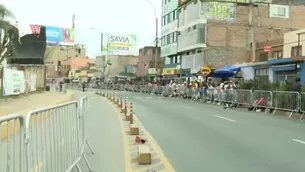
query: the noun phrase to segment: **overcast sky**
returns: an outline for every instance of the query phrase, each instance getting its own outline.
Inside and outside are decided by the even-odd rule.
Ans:
[[[54,0],[50,1],[44,0],[1,0],[9,9],[13,11],[16,17],[16,20],[23,24],[27,23],[32,24],[38,24],[51,26],[70,27],[72,26],[72,14],[76,14],[75,39],[76,43],[86,44],[88,51],[87,55],[92,57],[100,54],[100,32],[124,34],[137,34],[137,49],[151,43],[154,39],[155,35],[155,16],[154,11],[150,4],[145,0],[87,0],[83,1],[67,0]],[[158,18],[161,17],[161,0],[150,0],[156,9]],[[160,19],[159,20],[159,32],[160,30]],[[96,28],[94,30],[90,28]]]

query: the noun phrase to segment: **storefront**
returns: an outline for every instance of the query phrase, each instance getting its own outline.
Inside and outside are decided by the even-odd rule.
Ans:
[[[300,78],[302,83],[305,83],[305,61],[304,63],[305,57],[292,57],[288,58],[278,59],[269,60],[268,63],[271,67],[273,75],[273,82],[281,82],[285,81],[294,82],[296,78]]]
[[[164,68],[162,72],[163,77],[168,78],[170,78],[179,77],[178,70],[175,68]]]

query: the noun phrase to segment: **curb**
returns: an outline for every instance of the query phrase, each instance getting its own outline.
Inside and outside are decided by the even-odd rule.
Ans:
[[[139,165],[137,161],[138,157],[138,146],[142,144],[136,144],[134,140],[137,135],[132,135],[128,134],[130,129],[130,125],[128,121],[126,121],[125,116],[125,111],[120,112],[116,106],[118,103],[117,101],[107,97],[103,96],[114,110],[116,113],[120,123],[121,127],[125,152],[125,171],[128,172],[175,172],[175,170],[169,161],[168,161],[160,147],[149,132],[145,128],[144,126],[134,113],[133,116],[133,123],[138,125],[139,129],[139,136],[145,138],[146,142],[147,143],[143,144],[149,146],[151,153],[151,164],[143,165]]]

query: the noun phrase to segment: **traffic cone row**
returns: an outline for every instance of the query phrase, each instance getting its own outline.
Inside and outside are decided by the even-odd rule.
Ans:
[[[137,126],[136,128],[132,125],[134,125],[134,111],[133,107],[134,107],[133,103],[130,103],[129,105],[129,109],[128,106],[127,97],[123,97],[125,98],[109,93],[106,93],[105,96],[109,98],[109,100],[113,102],[113,103],[117,105],[117,107],[121,109],[121,113],[124,114],[125,120],[129,122],[130,126],[130,134],[132,135],[136,135],[135,138],[135,143],[138,144],[144,144],[147,142],[146,138],[139,136],[139,129]],[[135,134],[136,133],[138,134]]]

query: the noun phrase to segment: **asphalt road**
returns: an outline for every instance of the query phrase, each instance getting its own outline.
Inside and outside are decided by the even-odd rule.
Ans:
[[[134,102],[134,110],[137,116],[159,144],[166,156],[175,168],[177,172],[199,172],[203,171],[216,172],[224,171],[231,172],[305,172],[305,124],[299,121],[287,120],[287,118],[276,117],[268,114],[240,111],[229,109],[224,109],[218,106],[210,105],[205,105],[187,100],[172,99],[145,94],[125,92],[120,92],[121,95],[129,96],[129,101]]]

